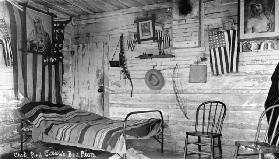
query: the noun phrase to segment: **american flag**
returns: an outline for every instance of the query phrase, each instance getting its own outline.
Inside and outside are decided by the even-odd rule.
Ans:
[[[159,46],[161,49],[165,49],[170,47],[170,36],[166,35],[164,35],[163,31],[159,30],[156,30],[156,39],[159,43],[160,42]]]
[[[6,23],[4,19],[0,19],[0,43],[4,44],[3,45],[4,50],[3,54],[6,67],[7,66],[12,66],[13,60],[13,56],[11,46],[11,39],[9,35]]]
[[[134,51],[137,40],[133,39],[134,40],[127,40],[128,50],[131,49],[129,50]]]
[[[237,31],[235,30],[227,30],[225,31],[215,31],[209,32],[209,42],[210,56],[210,60],[211,68],[213,75],[217,75],[224,74],[232,72],[238,72],[239,54],[238,44],[237,37]]]
[[[9,2],[7,0],[4,7],[8,13],[9,22],[7,25],[9,31],[10,38],[10,42],[13,61],[14,95],[18,98],[20,94],[31,101],[49,101],[53,103],[62,103],[61,93],[63,66],[63,58],[60,59],[50,52],[43,54],[32,52],[28,52],[24,51],[26,44],[26,38],[24,30],[25,20],[26,15],[25,12],[19,9]],[[1,27],[0,34],[4,32]],[[2,21],[0,21],[0,25],[3,25]],[[54,39],[56,34],[53,34]]]

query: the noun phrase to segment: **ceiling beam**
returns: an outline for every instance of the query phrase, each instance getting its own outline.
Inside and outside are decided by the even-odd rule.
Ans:
[[[78,1],[68,0],[62,0],[65,1],[71,5],[75,7],[77,7],[83,11],[89,14],[94,14],[97,13],[93,11],[88,9],[87,7],[81,5],[81,3],[76,2]]]
[[[149,4],[145,2],[147,1],[139,0],[132,0],[142,5],[147,5]]]
[[[101,12],[103,12],[103,8],[99,7],[101,8],[95,6],[95,5],[90,4],[95,2],[91,0],[87,1],[85,0],[81,0],[78,2],[84,5],[82,6],[88,6],[86,7],[91,8],[92,11],[96,13]]]
[[[58,5],[55,5],[51,3],[46,0],[31,0],[35,3],[40,4],[45,6],[53,10],[57,10],[55,11],[60,12],[69,16],[75,16],[79,15],[77,13],[70,10],[62,7]]]
[[[95,0],[96,3],[99,3],[99,7],[100,5],[104,8],[106,8],[106,11],[112,11],[120,9],[118,8],[117,7],[110,4],[102,1],[103,0]]]
[[[164,2],[166,3],[161,3],[150,5],[143,6],[139,7],[134,7],[126,9],[116,10],[118,11],[107,12],[101,13],[97,13],[93,15],[85,16],[82,15],[76,20],[79,21],[87,20],[87,22],[92,21],[96,21],[96,19],[101,18],[115,16],[126,14],[140,12],[153,10],[160,9],[169,8],[173,6],[173,3],[171,2]]]
[[[99,4],[96,4],[99,2],[93,1],[89,0],[91,1],[86,1],[86,3],[87,3],[91,6],[89,7],[93,7],[99,10],[98,12],[105,12],[107,11],[103,8],[105,7]]]
[[[118,0],[103,0],[103,1],[112,5],[118,8],[119,9],[129,8],[130,6],[124,3],[122,3]]]

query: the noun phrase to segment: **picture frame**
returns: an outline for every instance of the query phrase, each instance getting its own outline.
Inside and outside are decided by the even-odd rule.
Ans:
[[[275,37],[279,36],[279,19],[278,9],[279,11],[278,4],[278,0],[239,0],[239,11],[240,9],[239,18],[239,37],[241,41],[246,40],[270,39],[274,39]],[[265,17],[260,19],[259,20],[258,16]]]
[[[155,38],[155,20],[151,18],[147,18],[145,19],[141,19],[136,21],[137,25],[137,40],[139,44],[143,41],[153,40],[154,42]]]
[[[27,52],[30,52],[38,54],[51,54],[52,52],[53,25],[53,15],[37,9],[28,6],[27,8],[26,6],[26,34]]]

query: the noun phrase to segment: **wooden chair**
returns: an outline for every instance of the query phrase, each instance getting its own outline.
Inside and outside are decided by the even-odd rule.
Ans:
[[[24,151],[24,147],[23,147],[25,142],[26,142],[30,139],[32,138],[32,130],[33,126],[26,120],[25,119],[21,119],[20,137],[20,141],[21,143],[20,147],[21,151],[19,152],[23,153]]]
[[[208,101],[199,105],[196,112],[195,131],[191,132],[186,132],[185,147],[184,157],[185,159],[189,155],[198,154],[200,159],[201,155],[204,155],[209,156],[213,159],[216,157],[214,153],[214,148],[218,146],[219,152],[219,157],[222,158],[221,136],[223,135],[221,134],[223,122],[226,114],[226,105],[223,103],[219,101]],[[197,137],[198,140],[193,142],[189,142],[188,140],[188,136],[193,136]],[[188,145],[197,145],[198,150],[188,150]],[[204,150],[206,146],[210,148],[210,152],[208,152]],[[217,144],[213,141],[217,139],[218,140]],[[210,142],[208,141],[206,140],[210,140]],[[202,149],[203,146],[203,151]],[[187,152],[189,151],[190,153]]]
[[[279,155],[279,145],[278,147],[279,141],[278,139],[279,135],[279,105],[275,105],[268,108],[264,111],[262,113],[259,119],[258,123],[257,130],[254,141],[236,141],[235,144],[236,148],[234,158],[236,158],[239,156],[259,155],[259,159],[260,159],[264,158],[264,154],[274,153],[278,153]],[[241,149],[247,152],[244,153],[239,153],[239,148],[243,148]],[[263,118],[266,116],[268,118]]]

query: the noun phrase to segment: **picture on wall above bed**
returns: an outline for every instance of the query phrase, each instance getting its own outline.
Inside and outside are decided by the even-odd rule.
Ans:
[[[149,18],[145,19],[137,20],[137,40],[140,45],[141,41],[156,40],[154,39],[155,37],[155,24],[154,19],[147,19]]]
[[[51,49],[52,29],[52,16],[43,13],[29,8],[26,8],[26,19],[27,39],[27,50],[28,52],[39,53],[50,53]]]
[[[240,20],[239,24],[240,32],[240,39],[258,39],[265,38],[270,39],[275,37],[279,35],[278,4],[278,0],[239,0],[240,12]]]

